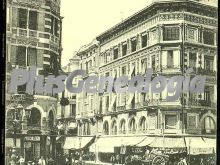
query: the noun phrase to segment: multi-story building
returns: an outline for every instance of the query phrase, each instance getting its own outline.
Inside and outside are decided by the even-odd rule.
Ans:
[[[62,47],[61,42],[62,18],[60,15],[60,0],[11,0],[7,2],[7,42],[6,48],[7,66],[7,77],[6,88],[10,82],[11,71],[16,68],[28,69],[34,65],[37,69],[37,73],[45,76],[46,77],[50,74],[58,75],[61,66],[61,57]],[[25,157],[26,161],[32,160],[41,156],[55,155],[55,150],[56,130],[55,126],[57,109],[57,95],[50,95],[42,93],[25,94],[25,85],[17,87],[17,92],[13,94],[6,93],[6,149],[8,153],[13,148],[18,148],[17,151],[21,155]]]
[[[78,54],[81,58],[79,68],[87,70],[88,75],[93,73],[93,65],[98,70],[94,71],[100,76],[111,76],[115,79],[121,76],[128,76],[129,80],[133,76],[144,75],[149,68],[153,68],[153,77],[158,74],[170,78],[173,76],[186,76],[185,70],[188,68],[193,68],[193,72],[188,75],[192,78],[196,75],[206,75],[205,91],[200,94],[193,94],[188,91],[181,95],[178,100],[170,102],[166,101],[167,95],[172,95],[175,93],[168,93],[167,88],[161,93],[113,93],[105,92],[101,94],[94,94],[84,93],[77,95],[77,109],[78,131],[78,136],[91,136],[99,134],[100,136],[90,148],[91,152],[99,153],[100,156],[104,153],[113,153],[116,146],[129,145],[134,145],[144,139],[148,139],[148,143],[157,137],[155,144],[158,145],[163,144],[164,138],[175,137],[172,142],[167,141],[167,145],[172,148],[177,142],[181,147],[184,141],[179,140],[183,137],[186,138],[186,145],[193,144],[197,139],[203,147],[209,142],[215,146],[216,114],[217,90],[216,86],[217,52],[217,1],[175,0],[155,0],[152,4],[109,29],[97,37],[98,45],[94,48],[88,46]],[[190,152],[199,152],[203,152],[192,148]],[[96,53],[98,49],[98,55],[93,55],[93,51]]]

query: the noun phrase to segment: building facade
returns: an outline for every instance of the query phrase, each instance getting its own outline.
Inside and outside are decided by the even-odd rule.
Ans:
[[[28,69],[34,65],[37,69],[37,75],[42,75],[46,77],[51,74],[58,75],[61,65],[61,57],[62,47],[61,43],[62,23],[62,18],[60,15],[60,0],[11,0],[7,2],[7,39],[6,43],[7,71],[6,90],[10,82],[11,73],[13,69]],[[26,161],[31,161],[41,156],[55,155],[56,127],[57,100],[59,96],[55,95],[44,94],[44,92],[27,94],[25,92],[26,86],[24,85],[18,87],[16,93],[10,94],[6,91],[6,151],[10,154],[16,150],[17,154],[24,156]],[[42,81],[46,82],[46,78]]]
[[[190,76],[191,80],[195,75],[202,75],[206,76],[206,81],[204,93],[199,94],[193,94],[188,91],[183,93],[178,100],[170,102],[166,101],[166,97],[174,95],[175,92],[171,93],[166,89],[161,93],[130,93],[114,93],[104,92],[100,94],[81,93],[76,96],[76,118],[78,125],[78,137],[99,135],[98,140],[90,147],[90,151],[96,153],[97,159],[103,161],[100,155],[104,153],[114,153],[114,147],[125,145],[135,145],[147,136],[152,137],[165,137],[186,138],[187,145],[197,137],[205,139],[203,143],[212,141],[215,148],[216,121],[217,85],[216,81],[217,61],[217,12],[216,1],[188,1],[184,0],[174,1],[164,1],[156,0],[150,5],[96,37],[98,45],[84,47],[76,54],[81,58],[79,68],[86,70],[88,76],[94,75],[117,78],[121,76],[128,76],[129,80],[132,76],[143,76],[149,68],[153,69],[153,78],[157,75],[163,75],[168,79],[174,76]],[[185,72],[189,68],[193,68],[193,72],[188,74]]]

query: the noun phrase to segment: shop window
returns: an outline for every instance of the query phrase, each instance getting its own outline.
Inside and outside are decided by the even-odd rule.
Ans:
[[[179,39],[180,35],[179,37],[180,30],[179,32],[179,27],[164,27],[163,35],[163,39],[164,41],[179,40],[180,38]]]
[[[165,115],[165,129],[176,129],[177,123],[177,115]]]
[[[29,11],[29,29],[33,30],[37,30],[38,23],[38,19],[37,12],[35,11]]]
[[[115,48],[113,51],[113,58],[114,60],[118,58],[118,48]]]
[[[27,66],[37,66],[37,49],[35,48],[28,48],[27,51]]]
[[[18,23],[18,27],[21,28],[26,29],[27,27],[27,9],[25,9],[19,8],[18,11],[18,20],[19,18]]]
[[[131,52],[135,52],[136,50],[137,44],[137,40],[135,39],[131,41]]]
[[[167,66],[168,68],[172,68],[173,66],[173,60],[174,62],[173,57],[173,50],[168,50],[167,53]]]
[[[143,35],[142,38],[142,48],[146,47],[147,45],[148,38],[147,35]]]
[[[123,44],[122,47],[122,56],[125,56],[127,53],[127,44]]]
[[[213,45],[214,45],[214,33],[210,31],[203,31],[203,38],[204,44]]]

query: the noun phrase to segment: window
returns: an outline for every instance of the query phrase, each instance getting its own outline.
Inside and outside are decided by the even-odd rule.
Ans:
[[[22,46],[18,46],[17,49],[16,61],[17,65],[22,66],[24,66],[25,68],[26,64],[26,47]]]
[[[196,66],[196,60],[197,56],[196,58],[196,53],[191,53],[190,51],[189,56],[189,67],[191,68],[195,68]]]
[[[59,19],[55,18],[54,25],[54,35],[57,36],[58,36],[58,20]]]
[[[151,129],[156,129],[156,114],[153,113],[152,115],[152,113],[148,115],[148,128]]]
[[[155,63],[155,56],[152,56],[152,68],[154,72],[156,68]]]
[[[173,66],[173,50],[168,50],[167,53],[167,66],[168,68],[172,68]]]
[[[29,11],[29,29],[33,30],[37,30],[38,23],[37,25],[38,22],[37,19],[37,12],[35,11]]]
[[[147,34],[146,34],[142,36],[142,48],[143,48],[147,46],[147,42],[148,38],[147,39]]]
[[[127,44],[123,44],[122,47],[122,56],[125,56],[127,53]]]
[[[114,48],[113,53],[113,58],[114,60],[118,58],[118,48]]]
[[[204,44],[213,45],[214,45],[214,33],[210,31],[203,31],[203,38]]]
[[[99,114],[102,114],[102,96],[100,99],[99,110]]]
[[[103,131],[104,135],[109,135],[109,126],[107,121],[105,121],[103,127]]]
[[[204,91],[204,99],[208,105],[209,102],[210,104],[211,99],[211,95],[210,88],[208,87],[206,87]]]
[[[186,114],[188,115],[187,124],[188,124],[187,128],[189,129],[193,129],[197,128],[197,116],[192,114]]]
[[[27,53],[27,65],[30,66],[37,66],[37,49],[35,48],[28,48]]]
[[[131,52],[137,51],[136,50],[137,44],[137,40],[135,39],[131,41]]]
[[[125,134],[126,132],[125,125],[125,121],[126,120],[122,119],[120,125],[120,133]]]
[[[70,116],[76,116],[76,104],[71,104],[70,107],[71,105],[71,109]]]
[[[19,28],[23,28],[26,29],[27,27],[27,11],[28,10],[24,9],[19,8],[18,11],[18,18],[19,18],[18,22],[18,26]]]
[[[133,117],[130,121],[129,125],[129,129],[130,133],[135,133],[136,131],[136,123],[134,118]]]
[[[122,67],[122,76],[125,76],[126,74],[126,66]]]
[[[209,71],[213,71],[213,69],[214,57],[206,56],[204,58],[205,60],[204,64],[205,62],[204,66],[205,64],[205,69]]]
[[[117,133],[117,123],[115,119],[112,124],[112,135],[116,135]]]
[[[165,129],[176,129],[177,123],[177,116],[175,115],[165,115]]]
[[[209,116],[208,116],[206,117],[205,117],[204,121],[204,125],[205,133],[209,133],[207,134],[211,133],[214,133],[215,131],[215,123],[213,118]]]
[[[26,84],[22,85],[19,85],[17,88],[17,93],[22,94],[23,92],[23,95],[26,91]]]
[[[108,112],[109,104],[109,96],[106,96],[106,108]]]
[[[179,27],[165,27],[163,33],[163,39],[164,41],[175,40],[179,40]]]
[[[139,127],[140,131],[145,131],[146,129],[146,118],[144,117],[142,117],[140,121]]]

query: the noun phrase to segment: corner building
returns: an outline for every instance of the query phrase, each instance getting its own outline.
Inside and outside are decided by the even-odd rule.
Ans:
[[[174,102],[166,102],[167,95],[172,95],[175,93],[168,93],[166,88],[162,93],[137,93],[133,94],[129,93],[120,94],[114,93],[110,94],[105,92],[102,94],[96,94],[96,99],[90,99],[90,95],[77,97],[78,137],[91,136],[96,135],[98,137],[90,148],[90,152],[96,153],[96,159],[105,162],[110,161],[110,154],[115,152],[115,147],[120,147],[124,145],[135,145],[144,139],[146,145],[153,141],[160,148],[164,147],[163,142],[167,140],[166,145],[175,148],[174,144],[178,143],[181,147],[183,142],[189,149],[189,145],[211,145],[215,149],[216,119],[216,111],[217,95],[216,80],[217,58],[217,12],[216,1],[192,1],[182,0],[174,1],[170,0],[166,1],[158,0],[143,9],[101,34],[96,38],[99,43],[99,55],[96,61],[99,76],[111,76],[115,79],[120,76],[127,76],[130,78],[137,75],[144,75],[148,68],[152,68],[154,73],[153,76],[162,75],[168,78],[175,76],[185,75],[185,69],[193,67],[193,71],[190,75],[191,79],[196,75],[206,75],[206,81],[204,93],[198,94],[194,94],[187,92],[180,96],[180,98]],[[206,154],[207,151],[201,150],[191,147],[190,154]],[[87,64],[84,60],[84,56],[79,55],[83,64]],[[85,55],[85,59],[89,58],[88,51]],[[91,71],[87,66],[86,70]],[[185,142],[181,139],[185,137]],[[172,141],[168,140],[172,137]]]
[[[10,81],[11,71],[16,68],[27,69],[33,66],[37,67],[37,74],[44,75],[46,78],[49,74],[58,75],[59,73],[62,48],[61,42],[62,24],[62,18],[60,15],[60,0],[9,0],[7,3],[7,39],[6,43],[7,63],[7,71],[6,90]],[[55,153],[56,129],[57,95],[47,95],[44,93],[25,94],[26,86],[24,85],[18,87],[16,94],[10,94],[6,93],[6,153],[10,153],[16,150],[18,156],[20,155],[24,156],[25,161],[33,161],[41,156],[47,157],[46,156],[51,155],[54,159]]]

